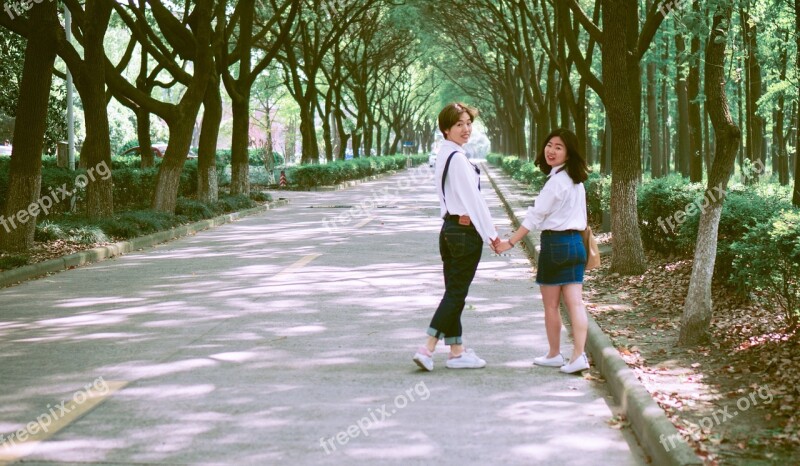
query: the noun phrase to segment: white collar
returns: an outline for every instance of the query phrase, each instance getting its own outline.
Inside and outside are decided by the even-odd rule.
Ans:
[[[464,152],[464,148],[456,143],[452,141],[448,140],[444,140],[442,144],[443,144],[443,148],[449,145],[451,149],[456,150],[460,152]]]
[[[558,173],[561,168],[565,166],[565,163],[562,164],[554,167],[552,167],[550,172],[548,175],[548,177],[550,177]]]

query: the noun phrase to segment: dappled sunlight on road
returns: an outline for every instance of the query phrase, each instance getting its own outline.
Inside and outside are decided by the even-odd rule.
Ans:
[[[389,208],[374,208],[369,215],[331,224],[345,209],[324,207],[338,204],[339,193],[280,193],[292,198],[292,205],[113,260],[59,274],[0,291],[5,304],[0,320],[0,367],[13,376],[0,378],[0,433],[17,430],[97,377],[130,382],[104,403],[37,448],[30,461],[198,464],[339,464],[346,462],[407,464],[446,459],[451,438],[445,429],[477,422],[476,431],[459,440],[475,463],[555,462],[566,447],[583,454],[628,448],[616,431],[603,427],[602,435],[587,438],[584,431],[571,431],[576,416],[604,424],[611,411],[588,379],[553,375],[558,371],[532,367],[531,360],[547,347],[539,294],[528,263],[522,255],[495,256],[486,248],[464,312],[465,341],[490,363],[484,371],[452,371],[444,368],[447,348],[439,344],[434,373],[420,372],[410,360],[444,291],[437,237],[441,221],[432,188],[399,190]],[[392,178],[350,190],[349,206],[370,198],[373,191],[397,183]],[[367,418],[377,419],[366,434],[352,436],[347,443],[323,443]],[[501,442],[504,453],[498,457],[480,449],[487,442]],[[492,197],[489,203],[496,214],[499,202]],[[507,222],[498,217],[498,226],[508,231]]]

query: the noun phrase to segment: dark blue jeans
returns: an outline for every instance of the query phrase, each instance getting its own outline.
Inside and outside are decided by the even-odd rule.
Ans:
[[[446,345],[462,344],[462,336],[461,317],[470,285],[473,279],[480,260],[483,248],[483,241],[473,225],[467,226],[459,225],[457,220],[446,219],[440,233],[439,242],[440,253],[443,263],[445,293],[432,319],[427,333],[431,336],[444,339]]]

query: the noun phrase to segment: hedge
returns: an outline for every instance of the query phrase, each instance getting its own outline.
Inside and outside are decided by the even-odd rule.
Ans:
[[[364,157],[324,164],[308,164],[290,168],[286,173],[289,184],[305,189],[321,186],[337,184],[342,182],[405,168],[409,157],[413,166],[417,166],[427,162],[428,158],[427,154],[415,154],[410,156],[398,155],[375,157]]]

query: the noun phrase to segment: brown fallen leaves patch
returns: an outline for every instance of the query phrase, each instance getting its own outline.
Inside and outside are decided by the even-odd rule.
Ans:
[[[102,243],[84,244],[60,240],[45,242],[36,242],[31,250],[27,253],[30,258],[29,264],[39,263],[47,260],[59,258],[67,255],[105,245],[111,243]]]
[[[649,268],[644,275],[623,277],[608,271],[610,260],[605,260],[601,268],[587,274],[584,295],[588,310],[618,349],[622,357],[633,370],[682,435],[708,465],[727,464],[800,464],[800,335],[786,328],[782,314],[716,285],[713,289],[714,315],[711,326],[709,344],[692,348],[678,348],[677,343],[684,302],[691,274],[692,260],[674,260],[648,254]],[[624,417],[608,421],[612,427],[623,425]]]

